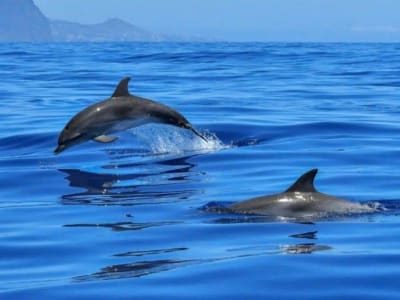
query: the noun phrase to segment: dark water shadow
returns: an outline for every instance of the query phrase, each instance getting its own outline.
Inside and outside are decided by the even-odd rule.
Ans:
[[[225,126],[234,128],[237,130],[224,134],[228,136],[224,140],[230,140],[233,147],[245,147],[271,143],[281,140],[304,138],[315,136],[319,136],[321,140],[330,139],[336,139],[340,137],[345,137],[350,134],[365,135],[371,135],[372,133],[381,134],[383,129],[377,124],[356,124],[352,122],[336,121],[330,121],[326,122],[320,121],[310,121],[312,122],[307,122],[284,125],[271,125],[267,127],[258,125],[238,125],[226,124]],[[237,136],[237,132],[246,133],[246,136]],[[326,110],[325,104],[321,108],[322,110]],[[392,133],[397,135],[397,131]],[[386,131],[390,129],[385,128]]]
[[[322,251],[332,250],[332,247],[325,245],[321,245],[314,243],[298,243],[296,244],[281,245],[273,248],[265,246],[247,247],[236,249],[230,249],[226,250],[225,255],[220,257],[202,258],[184,259],[170,258],[166,259],[144,260],[122,264],[110,265],[102,268],[97,272],[90,274],[73,277],[71,281],[80,282],[106,280],[112,280],[128,278],[137,278],[188,266],[216,262],[252,257],[273,255],[286,254],[311,254]],[[190,249],[186,247],[180,247],[176,248],[161,249],[138,251],[130,251],[123,253],[114,254],[113,257],[141,257],[158,255],[175,254],[184,251],[189,251]],[[306,239],[316,239],[317,230],[316,231],[290,235],[288,237]]]
[[[291,254],[311,254],[318,251],[325,251],[334,249],[330,246],[323,245],[319,245],[312,243],[303,243],[305,244],[301,244],[287,245],[281,246],[281,251],[282,253]]]
[[[266,138],[254,137],[247,137],[249,138],[245,138],[238,140],[236,140],[232,142],[232,145],[238,147],[248,147],[258,145],[266,142],[267,140]]]
[[[121,264],[115,265],[111,265],[103,268],[99,271],[92,274],[73,277],[72,280],[76,282],[119,279],[140,277],[162,272],[200,262],[201,261],[195,260],[173,260],[166,259],[162,260],[146,261],[141,261],[133,263]]]
[[[297,234],[293,234],[288,237],[297,238],[301,238],[313,240],[317,239],[316,234],[317,236],[318,231],[310,231],[312,232],[308,232]]]
[[[267,254],[271,255],[288,254],[310,254],[321,251],[333,250],[334,248],[328,245],[324,245],[314,242],[317,238],[318,231],[309,231],[311,232],[298,233],[289,235],[288,237],[293,238],[300,239],[313,240],[313,242],[309,241],[301,243],[289,243],[276,246],[272,247],[264,245],[260,246],[251,246],[235,249],[231,249],[228,251],[235,252],[239,251],[256,252],[251,255],[258,255]]]
[[[383,214],[392,215],[399,215],[400,213],[400,199],[382,199],[382,200],[375,201],[379,203],[383,206],[384,210],[382,212]]]
[[[108,228],[114,231],[118,231],[139,230],[154,227],[171,225],[175,225],[181,223],[182,222],[148,222],[144,223],[124,222],[118,222],[116,223],[109,223],[91,224],[87,224],[83,223],[79,224],[66,224],[62,226],[65,227],[92,227],[97,228],[99,227]]]
[[[178,247],[176,248],[158,249],[150,250],[134,251],[130,251],[122,253],[115,254],[112,256],[117,257],[132,257],[130,256],[136,257],[149,255],[153,255],[162,254],[171,253],[188,250],[188,248],[186,247]]]
[[[69,186],[82,189],[85,191],[75,193],[62,195],[61,200],[63,205],[133,205],[151,203],[176,202],[183,201],[197,193],[197,189],[189,188],[187,183],[196,181],[192,178],[200,174],[191,171],[196,165],[188,161],[192,156],[169,158],[162,160],[149,163],[125,163],[104,165],[100,168],[105,172],[93,172],[77,169],[59,169],[60,172],[66,174],[65,179],[69,181]]]
[[[281,246],[281,251],[287,254],[311,254],[318,251],[324,251],[331,250],[334,248],[333,247],[326,245],[321,245],[314,242],[309,242],[307,243],[302,243],[285,245]],[[318,231],[312,231],[308,232],[300,233],[289,235],[289,237],[299,239],[314,240],[318,240],[317,235]]]

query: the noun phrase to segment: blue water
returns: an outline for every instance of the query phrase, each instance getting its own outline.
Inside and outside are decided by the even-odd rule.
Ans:
[[[145,43],[88,44],[0,44],[0,240],[0,298],[5,299],[287,299],[400,299],[400,171],[400,44],[261,44],[199,43],[195,44]],[[107,145],[90,142],[71,148],[56,157],[53,153],[59,132],[73,115],[86,106],[110,96],[119,80],[131,75],[130,91],[134,94],[159,101],[175,108],[187,117],[197,129],[210,137],[210,143],[205,143],[184,130],[162,126],[147,126],[121,133],[119,141]],[[205,212],[201,208],[209,202],[233,202],[285,190],[298,176],[312,168],[320,168],[315,185],[320,191],[355,201],[378,201],[389,209],[381,213],[318,220],[312,223],[276,222],[262,218]]]

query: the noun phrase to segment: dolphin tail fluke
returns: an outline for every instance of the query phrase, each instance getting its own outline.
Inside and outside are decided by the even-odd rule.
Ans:
[[[188,128],[196,135],[202,139],[206,142],[208,142],[208,140],[201,134],[192,127]]]

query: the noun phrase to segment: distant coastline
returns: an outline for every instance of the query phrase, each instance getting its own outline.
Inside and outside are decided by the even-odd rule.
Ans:
[[[101,23],[91,24],[82,24],[73,22],[58,20],[49,20],[52,34],[53,41],[62,42],[107,42],[130,41],[158,42],[169,41],[205,41],[205,39],[174,35],[161,34],[152,32],[117,18],[112,18]]]
[[[134,41],[153,42],[174,41],[178,42],[183,41],[212,41],[203,38],[197,37],[156,33],[147,30],[120,19],[116,18],[109,19],[101,23],[93,24],[83,24],[60,20],[53,20],[44,15],[32,0],[0,0],[0,13],[2,12],[0,20],[0,42],[48,42],[52,41],[57,42],[101,42]]]

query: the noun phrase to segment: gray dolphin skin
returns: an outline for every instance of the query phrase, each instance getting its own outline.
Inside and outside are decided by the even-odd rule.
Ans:
[[[352,202],[329,195],[318,192],[314,186],[314,179],[319,169],[312,169],[304,174],[291,186],[284,192],[277,194],[259,197],[233,204],[228,207],[229,210],[236,213],[251,214],[292,218],[297,218],[320,217],[331,215],[366,213],[376,212],[377,208],[369,205],[356,202]]]
[[[53,153],[57,154],[72,146],[91,140],[101,143],[109,143],[118,139],[119,137],[109,136],[109,134],[135,127],[149,123],[161,123],[191,130],[195,134],[207,142],[205,137],[195,130],[188,120],[178,112],[167,106],[151,100],[131,95],[128,90],[128,83],[131,78],[127,77],[120,81],[113,94],[110,98],[87,107],[77,114],[69,121],[60,134],[58,140],[58,146]]]

